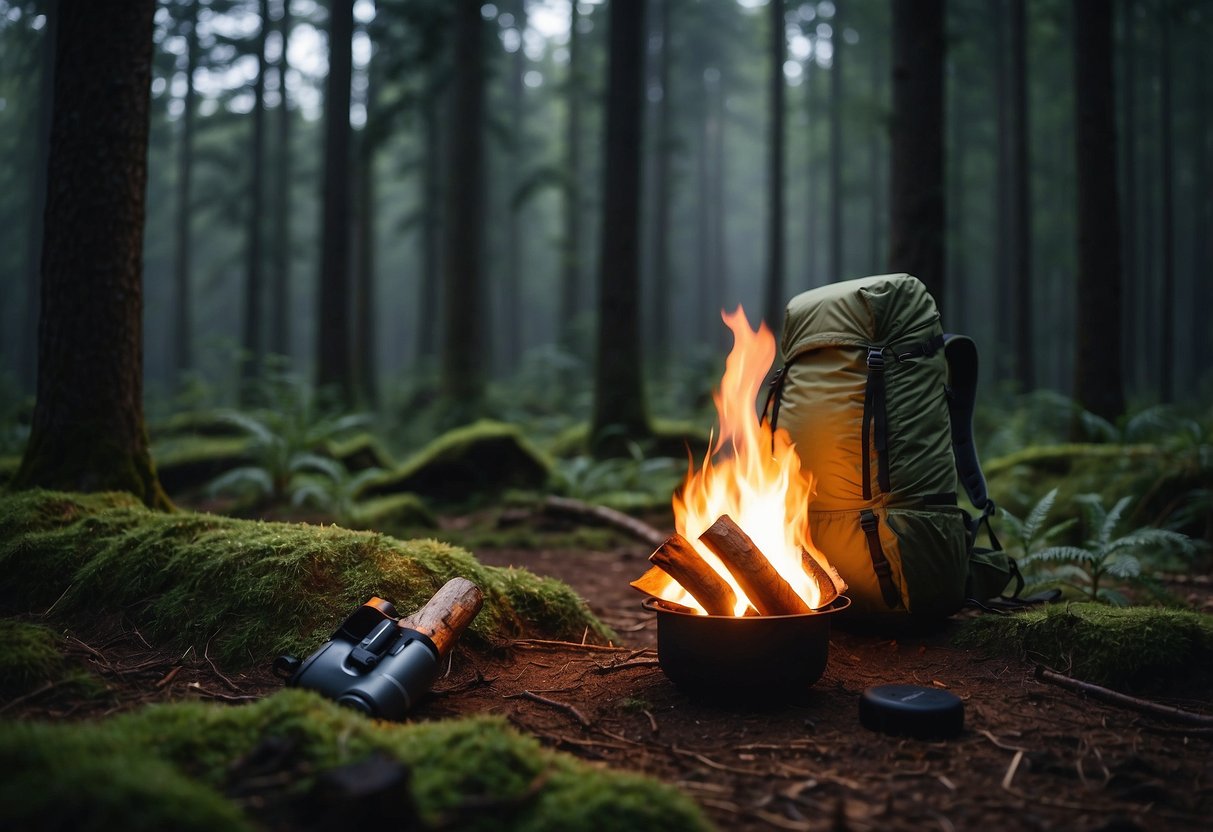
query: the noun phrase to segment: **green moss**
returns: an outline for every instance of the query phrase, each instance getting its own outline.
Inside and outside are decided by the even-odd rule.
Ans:
[[[63,675],[65,667],[58,636],[47,627],[6,619],[0,619],[0,695],[15,696],[28,692],[39,684],[57,680]]]
[[[21,462],[20,457],[12,456],[0,457],[0,486],[9,482],[15,474],[19,467]]]
[[[418,608],[451,577],[464,576],[483,589],[486,605],[471,627],[470,643],[481,646],[520,635],[579,639],[587,627],[592,635],[604,640],[613,636],[566,584],[526,572],[485,567],[465,551],[431,540],[400,541],[380,534],[309,525],[247,521],[186,512],[162,514],[146,510],[133,497],[119,494],[83,495],[33,491],[0,497],[0,568],[7,577],[0,589],[0,605],[10,610],[44,609],[61,597],[55,613],[69,617],[123,611],[148,635],[182,649],[210,644],[210,653],[231,663],[262,662],[281,652],[305,652],[323,641],[341,619],[372,594],[391,599],[402,612]]]
[[[379,530],[383,531],[401,529],[438,529],[438,521],[421,498],[410,492],[371,499],[357,505],[353,524],[358,528]]]
[[[1002,654],[1012,654],[1095,683],[1129,687],[1150,687],[1176,681],[1190,681],[1194,670],[1210,667],[1213,660],[1213,616],[1188,611],[1151,607],[1115,608],[1093,603],[1072,603],[1004,616],[985,616],[969,622],[958,638],[959,643]]]
[[[162,484],[169,493],[181,494],[203,487],[220,475],[234,468],[252,463],[254,458],[250,451],[250,443],[247,437],[201,436],[183,436],[158,442],[151,448]]]
[[[210,437],[245,438],[244,432],[227,418],[223,410],[196,410],[175,413],[167,419],[152,424],[149,429],[153,439],[157,442],[171,438]]]
[[[277,796],[289,799],[306,794],[318,773],[381,752],[411,767],[413,797],[426,823],[470,830],[701,830],[709,827],[697,807],[676,790],[639,776],[591,767],[567,755],[546,750],[537,741],[514,732],[500,719],[485,717],[412,725],[375,723],[304,691],[285,691],[254,704],[232,708],[199,703],[160,705],[102,722],[80,725],[0,724],[0,763],[8,774],[0,787],[0,824],[32,829],[65,828],[67,818],[79,829],[250,828],[257,823],[255,803],[243,810],[221,794],[231,783],[233,765],[268,737],[287,740],[296,748]]]
[[[391,456],[375,436],[364,433],[340,440],[327,439],[317,451],[321,454],[340,461],[350,472],[364,471],[373,468],[390,469],[395,466]]]
[[[162,510],[172,510],[173,506],[160,482],[150,453],[145,429],[141,424],[137,435],[124,437],[122,442],[99,424],[79,423],[53,431],[35,422],[20,465],[9,485],[15,489],[61,489],[99,493],[107,491],[124,491],[135,495],[147,506]]]
[[[687,457],[688,448],[693,459],[702,460],[709,447],[709,430],[704,426],[689,421],[652,419],[652,437],[641,445],[646,456],[663,456],[682,459]],[[590,453],[588,423],[580,423],[564,430],[549,442],[546,449],[553,457],[566,458]]]
[[[524,439],[516,426],[490,421],[481,421],[440,436],[393,471],[374,481],[363,490],[364,497],[407,492],[414,492],[439,501],[465,502],[474,497],[497,494],[510,489],[534,489],[544,487],[552,473],[551,462]]]

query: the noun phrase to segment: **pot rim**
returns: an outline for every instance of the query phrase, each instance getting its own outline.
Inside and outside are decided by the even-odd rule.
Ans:
[[[849,597],[844,595],[838,595],[831,603],[820,609],[804,613],[769,616],[739,616],[713,615],[684,612],[680,610],[665,606],[665,600],[651,595],[641,602],[642,609],[658,613],[696,619],[740,621],[761,621],[799,619],[804,619],[841,612],[848,608],[851,604]]]

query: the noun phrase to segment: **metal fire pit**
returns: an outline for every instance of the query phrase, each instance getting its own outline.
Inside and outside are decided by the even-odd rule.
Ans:
[[[750,693],[761,696],[761,700],[786,699],[798,695],[820,678],[827,664],[830,617],[851,605],[848,598],[841,596],[821,611],[796,615],[739,617],[691,614],[669,607],[660,599],[650,597],[643,602],[642,607],[657,614],[659,663],[666,676],[685,693],[699,698],[722,699]]]

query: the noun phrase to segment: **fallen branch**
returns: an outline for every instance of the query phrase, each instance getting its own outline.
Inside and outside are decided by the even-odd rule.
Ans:
[[[1200,726],[1213,726],[1213,715],[1202,714],[1130,696],[1092,683],[1086,682],[1037,666],[1035,678],[1072,690],[1080,692],[1109,703],[1150,714],[1162,718]]]
[[[528,690],[519,693],[508,695],[502,698],[510,699],[517,698],[524,698],[562,710],[571,715],[584,727],[589,728],[591,724],[584,714],[575,707],[570,704],[547,698]]]
[[[566,649],[615,652],[628,652],[630,647],[598,645],[546,639],[517,639],[506,643],[506,647],[519,647],[525,649]]]
[[[544,509],[559,514],[564,514],[585,519],[592,519],[614,527],[654,547],[660,546],[666,539],[666,535],[650,525],[621,512],[604,506],[593,505],[574,499],[556,496],[548,496],[544,502]]]

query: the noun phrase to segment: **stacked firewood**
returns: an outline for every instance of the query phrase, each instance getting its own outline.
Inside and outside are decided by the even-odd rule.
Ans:
[[[720,559],[751,603],[744,615],[784,615],[808,613],[813,611],[778,572],[749,536],[727,515],[722,515],[698,539]],[[647,594],[657,595],[672,578],[711,615],[733,616],[737,601],[736,594],[730,586],[681,534],[675,533],[653,552],[648,560],[655,565],[631,586]],[[819,591],[818,609],[824,608],[838,597],[839,591],[830,575],[809,552],[801,550],[802,568]]]

